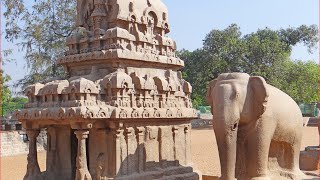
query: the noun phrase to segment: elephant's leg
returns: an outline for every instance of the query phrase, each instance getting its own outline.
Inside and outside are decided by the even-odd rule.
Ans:
[[[254,132],[250,134],[247,138],[247,143],[248,141],[247,148],[248,153],[247,168],[247,177],[253,180],[271,180],[268,176],[268,158],[270,146],[274,130],[273,125],[265,124],[267,125],[259,124],[258,125],[254,131]]]
[[[302,136],[302,128],[297,128],[295,132],[295,135],[291,150],[290,155],[289,153],[290,159],[289,169],[291,169],[293,173],[299,175],[303,174],[300,170],[299,165],[299,161],[300,151]]]

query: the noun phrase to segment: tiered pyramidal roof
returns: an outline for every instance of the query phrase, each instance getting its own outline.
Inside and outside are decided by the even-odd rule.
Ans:
[[[189,83],[182,79],[180,69],[184,66],[184,62],[175,55],[176,43],[165,35],[170,32],[167,7],[159,0],[78,0],[77,29],[67,40],[68,51],[58,60],[59,64],[64,66],[69,75],[69,79],[50,82],[46,84],[37,83],[26,88],[25,92],[29,99],[24,109],[16,113],[19,119],[26,122],[30,120],[39,122],[39,126],[57,122],[68,124],[71,119],[81,121],[101,119],[142,119],[147,118],[155,119],[194,118],[196,113],[192,106],[190,96],[192,89]]]

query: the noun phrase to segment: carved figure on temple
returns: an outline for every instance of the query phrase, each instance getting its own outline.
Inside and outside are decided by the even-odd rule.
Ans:
[[[90,16],[90,14],[92,10],[93,4],[93,0],[77,0],[77,23],[76,21],[77,26],[85,27],[84,26],[86,25],[86,21]]]
[[[154,13],[153,12],[149,12],[147,19],[147,30],[146,34],[149,34],[153,36],[154,34],[154,29],[156,21],[156,17]]]
[[[97,161],[96,176],[96,180],[102,180],[103,178],[103,173],[105,169],[105,159],[106,161],[105,155],[104,153],[100,153],[98,156]]]
[[[77,27],[74,32],[66,41],[68,48],[63,56],[59,57],[58,64],[64,67],[68,78],[43,84],[39,83],[28,86],[25,91],[29,99],[24,109],[16,112],[17,117],[27,131],[33,135],[31,130],[47,130],[49,148],[47,154],[47,172],[41,172],[37,165],[36,136],[29,142],[30,146],[26,179],[34,180],[38,177],[46,179],[72,180],[111,179],[181,179],[198,180],[199,176],[192,167],[192,162],[187,160],[190,156],[190,136],[184,132],[183,128],[191,125],[190,121],[196,117],[196,110],[192,108],[190,96],[192,90],[191,85],[182,78],[180,70],[184,67],[184,61],[175,56],[176,47],[175,42],[165,35],[170,31],[167,17],[168,9],[161,0],[77,0]],[[170,131],[175,125],[175,132]],[[167,152],[168,148],[175,151]],[[159,135],[162,131],[167,133]]]

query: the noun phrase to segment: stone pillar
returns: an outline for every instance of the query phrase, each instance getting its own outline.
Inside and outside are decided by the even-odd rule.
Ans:
[[[185,137],[185,165],[190,165],[192,163],[191,152],[191,134],[190,129],[191,131],[191,125],[186,125],[184,129]]]
[[[174,155],[176,163],[176,166],[182,165],[186,165],[184,164],[185,160],[184,158],[185,152],[184,154],[185,149],[184,142],[185,141],[183,136],[181,136],[181,127],[179,126],[174,126],[172,130],[173,130],[174,140],[174,150],[175,154]]]
[[[57,163],[58,162],[57,157],[58,159],[56,148],[56,129],[53,127],[48,127],[47,130],[47,152],[46,157],[47,155],[46,164],[46,174],[45,172],[46,179],[51,180],[57,179],[56,173],[60,171],[56,169],[58,168]]]
[[[160,147],[159,151],[160,157],[160,163],[162,168],[167,168],[175,165],[174,150],[174,141],[173,137],[172,130],[171,126],[161,126],[160,129],[160,138],[159,136]]]
[[[138,172],[139,163],[138,162],[138,153],[137,148],[138,148],[136,135],[135,133],[135,129],[132,127],[127,127],[125,133],[126,137],[127,151],[128,152],[127,156],[127,160],[128,166],[127,175],[130,175]]]
[[[27,170],[24,180],[35,180],[42,179],[40,170],[37,157],[37,143],[36,145],[37,139],[38,134],[39,136],[40,130],[27,130],[26,132],[28,136],[29,140],[29,152],[27,160],[28,162],[27,166]]]
[[[106,171],[107,177],[110,177],[114,175],[115,173],[115,166],[114,149],[113,151],[114,147],[113,139],[114,135],[112,129],[109,129],[109,127],[106,131],[107,139],[107,149],[108,147],[107,154],[107,161],[108,159]]]
[[[138,155],[138,172],[141,173],[144,171],[145,164],[144,159],[145,155],[144,157],[145,152],[144,148],[145,132],[145,128],[143,127],[137,127],[137,131],[136,133],[138,137],[138,149],[137,147]]]
[[[116,167],[115,171],[115,175],[119,176],[120,175],[122,174],[122,169],[124,169],[125,168],[120,166],[122,166],[122,163],[125,164],[125,162],[122,162],[122,155],[123,151],[122,149],[122,145],[121,145],[124,138],[123,136],[124,130],[120,129],[116,130],[115,130],[114,134],[115,140],[115,155],[114,153],[115,159],[115,167]]]
[[[148,171],[155,171],[159,169],[160,168],[160,164],[159,157],[160,156],[159,152],[159,140],[158,142],[159,134],[159,130],[158,126],[146,126],[145,148],[145,170]]]
[[[88,170],[86,152],[86,140],[88,137],[89,131],[85,130],[76,130],[75,133],[77,137],[78,141],[78,145],[77,160],[77,165],[76,163],[77,168],[76,172],[76,176],[75,180],[90,180],[92,179],[90,174]]]
[[[48,144],[47,153],[47,165],[46,163],[47,168],[47,172],[54,173],[56,169],[55,170],[56,164],[56,133],[56,129],[53,127],[49,127],[47,130],[47,140]]]
[[[108,166],[109,164],[108,176],[113,177],[122,175],[122,170],[124,169],[125,163],[126,162],[122,162],[123,157],[122,157],[124,150],[122,145],[124,138],[124,134],[123,136],[124,130],[122,129],[110,129],[110,131],[108,131],[108,142],[109,140],[108,149],[109,153],[108,160],[109,158]]]

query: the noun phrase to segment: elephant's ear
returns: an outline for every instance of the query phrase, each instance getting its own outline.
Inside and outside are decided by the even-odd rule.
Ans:
[[[269,94],[266,81],[262,77],[258,76],[254,76],[249,78],[249,86],[251,94],[250,93],[252,104],[252,106],[254,110],[254,114],[255,118],[259,118],[266,110]]]
[[[213,102],[212,91],[215,85],[216,85],[217,79],[213,79],[215,80],[212,80],[209,84],[208,90],[207,91],[206,100],[208,104],[212,106],[213,104]]]

